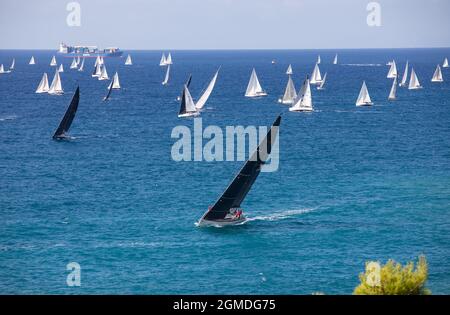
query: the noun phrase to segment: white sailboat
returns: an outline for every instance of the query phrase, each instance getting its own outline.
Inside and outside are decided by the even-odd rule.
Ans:
[[[92,77],[100,77],[102,72],[102,68],[101,64],[97,63],[97,66],[96,64],[93,74],[92,72]]]
[[[245,94],[246,97],[253,97],[266,96],[267,94],[262,88],[258,79],[255,69],[253,68],[251,75]]]
[[[53,56],[50,63],[50,66],[57,66],[57,64],[55,56]]]
[[[182,95],[179,114],[178,113],[178,117],[188,117],[200,115],[196,108],[194,102],[187,86],[185,84],[184,86],[183,95]]]
[[[100,56],[97,56],[94,64],[94,67],[98,67],[96,66],[100,64]]]
[[[170,64],[168,64],[166,71],[165,78],[163,82],[162,81],[162,85],[167,85],[169,80],[170,70]]]
[[[442,73],[440,66],[441,65],[437,65],[436,69],[434,73],[431,81],[434,82],[443,82],[443,78]]]
[[[81,64],[79,68],[78,67],[78,71],[84,71],[84,66],[85,58],[83,58],[81,62]]]
[[[132,65],[132,60],[130,55],[129,53],[126,59],[125,64],[126,65]]]
[[[286,71],[287,76],[288,75],[292,75],[293,74],[293,70],[291,65],[290,63]]]
[[[195,104],[195,106],[197,110],[201,110],[203,108],[211,94],[214,88],[219,72],[220,68],[216,71],[216,72],[213,77],[209,83],[207,87],[202,94]]]
[[[78,56],[76,61],[77,67],[80,65],[81,60],[80,56]]]
[[[32,56],[29,62],[29,65],[35,65],[35,61],[34,56]]]
[[[310,83],[313,84],[320,84],[322,80],[321,74],[320,71],[318,64],[317,62],[312,73]]]
[[[101,73],[99,77],[98,76],[98,80],[108,80],[109,78],[106,68],[106,65],[103,64],[101,71]]]
[[[338,54],[336,54],[333,61],[333,64],[336,65],[338,64]]]
[[[294,101],[293,106],[289,108],[289,111],[304,111],[309,112],[313,111],[312,97],[310,83],[310,81],[307,77],[304,81],[302,86],[297,97]]]
[[[363,81],[363,84],[359,94],[358,98],[356,102],[356,106],[368,106],[373,105],[373,104],[370,97],[365,81]]]
[[[166,57],[164,53],[163,53],[161,58],[160,61],[159,65],[162,66],[168,65],[167,64]]]
[[[49,90],[49,85],[48,80],[47,73],[44,73],[42,78],[39,84],[37,89],[36,89],[35,93],[47,93]]]
[[[4,66],[2,63],[0,66],[0,74],[4,74],[12,72],[9,70],[10,71],[6,71],[4,70]]]
[[[15,58],[13,58],[10,68],[9,68],[11,71],[14,70],[15,66]]]
[[[389,71],[387,75],[387,78],[396,78],[397,76],[397,69],[396,65],[395,60],[394,60],[391,65]]]
[[[100,65],[104,65],[104,59],[101,55],[99,58],[99,63]]]
[[[399,86],[404,87],[408,86],[407,85],[407,82],[409,66],[409,62],[408,60],[405,66],[404,72],[403,74],[401,84],[400,82]]]
[[[315,63],[320,64],[321,63],[321,59],[320,55],[318,55],[317,62]]]
[[[388,100],[392,100],[391,101],[396,99],[397,82],[397,77],[395,77],[393,81],[393,82],[390,92],[389,97],[388,95]]]
[[[326,81],[327,75],[327,74],[326,72],[320,84],[317,88],[318,90],[322,90],[324,89],[324,85]]]
[[[443,62],[443,68],[448,68],[449,67],[449,63],[447,58],[445,58]]]
[[[421,86],[417,76],[414,70],[414,68],[413,67],[411,71],[411,75],[410,79],[408,89],[419,89],[423,87]]]
[[[279,103],[284,104],[291,105],[297,97],[297,93],[295,89],[295,86],[292,79],[290,75],[288,76],[288,80],[283,97],[278,100]]]
[[[60,64],[59,68],[58,69],[59,72],[64,72],[64,69],[63,64]]]
[[[113,77],[112,81],[111,82],[108,86],[108,90],[109,89],[111,88],[111,84],[112,84],[112,89],[119,89],[121,88],[119,78],[118,73],[116,72]]]
[[[76,59],[77,58],[73,58],[72,62],[70,66],[70,69],[77,69],[78,65]]]
[[[171,58],[171,53],[169,52],[167,57],[166,60],[166,64],[169,65],[173,64],[172,57]]]
[[[62,86],[61,80],[60,76],[59,71],[56,71],[48,92],[49,94],[54,95],[59,95],[64,93]]]

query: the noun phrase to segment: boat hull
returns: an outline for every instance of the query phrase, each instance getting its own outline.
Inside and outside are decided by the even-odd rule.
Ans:
[[[247,222],[247,218],[245,216],[241,216],[239,219],[233,220],[217,220],[213,221],[209,220],[201,219],[196,225],[200,227],[219,227],[232,226],[241,225]]]

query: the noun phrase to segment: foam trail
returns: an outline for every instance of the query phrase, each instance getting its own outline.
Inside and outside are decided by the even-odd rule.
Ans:
[[[272,215],[262,216],[249,217],[248,216],[247,221],[257,221],[255,220],[264,221],[276,221],[285,219],[308,213],[316,210],[319,207],[316,207],[312,208],[306,208],[294,210],[286,210],[281,212],[270,214]]]

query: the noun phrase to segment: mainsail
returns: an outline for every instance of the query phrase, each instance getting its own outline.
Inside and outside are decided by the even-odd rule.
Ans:
[[[53,56],[50,63],[50,66],[57,66],[57,64],[55,56]]]
[[[321,59],[320,55],[318,55],[317,62],[317,64],[320,64],[321,63]]]
[[[106,68],[106,66],[104,63],[102,66],[100,77],[99,75],[98,80],[108,80],[109,78]]]
[[[292,79],[290,75],[289,74],[288,80],[285,91],[283,97],[279,99],[279,102],[283,104],[292,104],[297,97],[297,92],[296,94],[295,86]]]
[[[409,66],[409,62],[408,60],[405,66],[405,69],[403,74],[401,84],[400,82],[399,86],[404,87],[407,85],[408,72]]]
[[[320,71],[318,64],[319,63],[316,63],[312,74],[311,77],[310,83],[313,84],[320,84],[322,80],[321,74]]]
[[[15,58],[13,58],[11,65],[9,69],[12,70],[14,70],[15,66]]]
[[[443,64],[443,68],[448,68],[449,67],[449,63],[447,58],[445,58]]]
[[[161,58],[160,61],[159,65],[162,66],[168,65],[167,64],[166,58],[164,53],[163,53]]]
[[[434,73],[431,81],[434,82],[443,82],[443,78],[442,73],[440,66],[441,65],[437,65],[436,69]]]
[[[369,106],[373,104],[370,97],[365,81],[363,81],[363,84],[359,94],[358,98],[356,102],[356,106]]]
[[[7,73],[4,69],[4,68],[3,64],[0,64],[0,74]]]
[[[112,80],[109,86],[108,85],[108,90],[112,85],[112,89],[119,89],[121,88],[119,78],[118,72],[117,71],[114,75]]]
[[[100,77],[102,72],[102,68],[101,64],[97,63],[97,65],[96,65],[92,74],[92,77]]]
[[[60,71],[56,70],[55,74],[49,89],[48,93],[56,95],[63,94],[64,92],[62,88],[62,85],[59,72]]]
[[[166,64],[169,65],[173,64],[172,59],[170,51],[169,53],[166,60]]]
[[[307,77],[304,81],[302,86],[296,98],[293,103],[293,106],[289,108],[289,111],[313,111],[312,97],[309,78]]]
[[[180,108],[179,112],[178,117],[183,117],[194,116],[198,114],[196,107],[191,95],[187,86],[185,84],[181,100]]]
[[[421,86],[417,76],[414,70],[414,68],[412,68],[411,73],[411,75],[409,83],[408,89],[419,89],[423,87]]]
[[[35,65],[35,61],[34,56],[32,56],[29,62],[29,65]]]
[[[336,54],[333,61],[333,64],[336,65],[338,64],[338,54]]]
[[[288,75],[292,75],[293,74],[293,70],[291,65],[290,63],[286,71],[287,76]]]
[[[53,139],[62,139],[66,138],[66,134],[68,131],[72,123],[76,113],[78,107],[79,101],[79,88],[78,86],[69,106],[65,114],[58,127],[53,136]]]
[[[170,70],[170,64],[168,64],[166,71],[165,78],[163,82],[162,81],[162,85],[167,85],[169,80]]]
[[[393,82],[392,85],[389,96],[388,95],[388,100],[395,100],[396,98],[397,82],[397,77],[395,77]]]
[[[100,64],[100,56],[97,56],[94,64],[94,67],[98,67],[96,66]]]
[[[132,65],[132,60],[130,55],[128,54],[126,61],[125,60],[125,65]]]
[[[200,97],[196,103],[195,106],[197,110],[201,110],[203,108],[212,92],[214,88],[218,75],[220,68],[216,71],[216,72],[201,96]]]
[[[37,89],[36,89],[35,93],[47,93],[49,91],[49,87],[47,73],[44,73],[42,78]]]
[[[63,64],[60,64],[59,68],[58,69],[59,72],[64,72],[64,69]]]
[[[203,220],[215,222],[225,219],[232,209],[240,208],[243,201],[261,171],[262,166],[266,163],[272,150],[273,145],[275,142],[278,135],[278,130],[281,120],[281,116],[278,116],[264,139],[260,143],[256,149],[245,163],[233,180],[215,203],[202,217],[199,222],[200,226]]]
[[[263,90],[259,82],[255,69],[253,68],[251,75],[245,94],[246,97],[252,97],[263,96],[267,95]]]
[[[73,58],[72,62],[70,66],[70,69],[77,69],[78,65],[76,59],[77,58]]]
[[[397,77],[397,69],[396,64],[394,59],[390,67],[389,71],[387,75],[387,78],[393,78]]]
[[[85,58],[83,58],[81,62],[81,64],[79,68],[78,67],[78,71],[84,71],[84,66]]]
[[[326,72],[320,84],[317,88],[318,90],[322,90],[324,89],[324,85],[326,81],[327,75],[327,74]]]

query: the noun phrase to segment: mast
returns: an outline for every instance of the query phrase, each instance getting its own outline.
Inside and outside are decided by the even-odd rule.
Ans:
[[[245,163],[233,180],[211,208],[204,214],[200,220],[208,220],[212,221],[224,219],[232,208],[240,208],[242,203],[255,181],[261,171],[261,167],[265,164],[272,150],[272,147],[276,140],[281,120],[281,116],[278,116],[265,137],[260,143],[249,159]]]
[[[203,108],[211,94],[214,88],[218,75],[220,68],[219,66],[219,69],[218,69],[209,83],[207,87],[196,103],[195,106],[197,110],[199,110]]]
[[[68,108],[67,109],[64,116],[59,125],[53,136],[53,139],[57,139],[64,138],[70,127],[72,123],[76,113],[78,107],[79,101],[79,88],[78,86],[71,101]]]
[[[36,89],[35,93],[47,93],[49,91],[49,87],[47,73],[44,73],[42,78],[39,84],[37,89]]]
[[[164,82],[163,80],[162,85],[167,85],[169,80],[170,70],[170,64],[168,64],[166,72]]]

